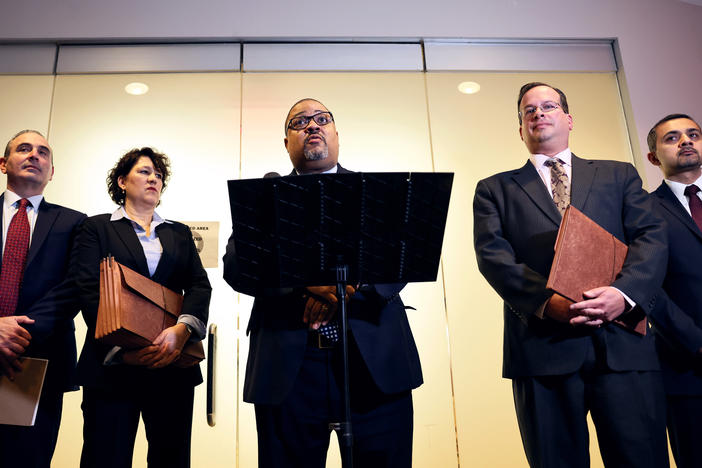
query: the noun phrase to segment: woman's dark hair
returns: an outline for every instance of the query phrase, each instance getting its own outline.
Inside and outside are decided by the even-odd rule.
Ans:
[[[166,188],[170,174],[170,162],[168,158],[165,154],[156,152],[155,150],[149,147],[144,147],[139,149],[135,148],[124,154],[109,172],[106,180],[109,194],[112,200],[119,205],[123,205],[125,201],[125,192],[119,187],[118,180],[121,177],[126,177],[141,157],[148,157],[152,162],[157,172],[161,173],[163,182],[162,191]]]

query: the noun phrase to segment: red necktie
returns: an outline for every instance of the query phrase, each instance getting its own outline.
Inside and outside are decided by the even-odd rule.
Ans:
[[[0,317],[14,315],[17,306],[18,298],[24,270],[25,263],[29,246],[30,228],[27,213],[28,199],[21,199],[17,212],[9,224],[2,261],[2,270],[0,274]]]
[[[691,214],[693,219],[697,225],[700,230],[702,230],[702,200],[698,197],[697,192],[699,192],[700,188],[694,184],[686,187],[684,193],[685,195],[689,197],[689,205]]]

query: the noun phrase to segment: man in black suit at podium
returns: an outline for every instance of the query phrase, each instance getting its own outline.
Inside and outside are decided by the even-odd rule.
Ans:
[[[324,468],[330,435],[329,422],[339,422],[343,415],[340,384],[341,350],[337,338],[337,303],[334,286],[310,286],[303,288],[260,292],[255,299],[248,328],[251,339],[244,386],[244,400],[255,404],[258,439],[259,467],[292,467],[309,468]],[[354,464],[366,467],[411,467],[413,416],[411,390],[422,384],[422,376],[418,353],[399,294],[405,284],[378,284],[347,288],[349,327],[350,389],[354,444],[353,449]],[[349,172],[338,164],[338,135],[332,113],[319,101],[307,98],[294,104],[286,117],[284,143],[294,168],[290,175]],[[233,286],[239,274],[232,236],[224,258],[224,277]]]

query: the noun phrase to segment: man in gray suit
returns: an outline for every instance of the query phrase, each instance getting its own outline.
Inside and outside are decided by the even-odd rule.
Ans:
[[[602,456],[607,467],[668,467],[662,386],[652,334],[639,335],[612,322],[616,319],[641,316],[652,307],[651,294],[660,286],[666,255],[666,237],[660,219],[652,213],[651,203],[634,168],[628,163],[580,159],[570,152],[568,141],[573,125],[565,93],[545,83],[528,83],[521,88],[517,102],[521,136],[531,156],[520,169],[497,174],[478,183],[474,200],[474,241],[479,269],[504,301],[504,347],[503,376],[512,379],[515,405],[526,457],[532,467],[577,468],[589,466],[587,415],[590,411],[596,427]],[[604,284],[585,293],[586,299],[571,306],[565,314],[551,304],[559,299],[545,286],[554,254],[555,240],[564,209],[571,204],[630,247],[622,271],[611,285]]]

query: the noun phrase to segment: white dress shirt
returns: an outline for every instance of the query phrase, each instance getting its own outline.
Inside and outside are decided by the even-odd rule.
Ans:
[[[10,222],[18,210],[19,204],[21,197],[15,193],[7,189],[4,194],[3,207],[2,240],[2,249],[3,255]],[[30,246],[35,225],[38,214],[38,208],[43,199],[43,195],[39,194],[28,198],[29,203],[27,207],[27,214],[30,227]]]
[[[664,181],[668,186],[676,197],[680,202],[687,212],[691,215],[690,206],[688,197],[684,193],[686,187],[692,184],[686,184],[666,179]],[[701,190],[696,194],[702,201],[702,176],[692,183],[698,186]]]

